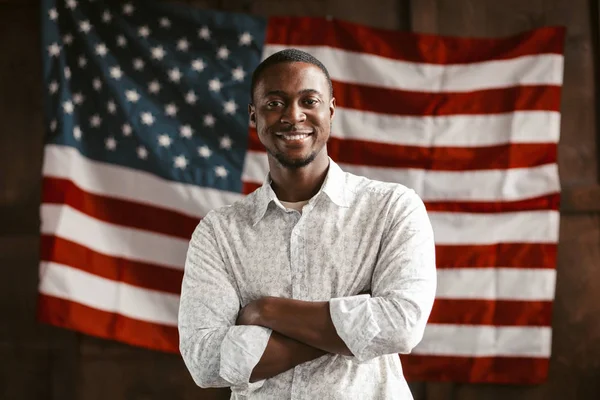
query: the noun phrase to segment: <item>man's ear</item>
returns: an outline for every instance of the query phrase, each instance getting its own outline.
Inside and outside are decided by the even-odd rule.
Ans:
[[[331,98],[329,106],[330,114],[330,119],[333,121],[335,115],[336,101],[334,97]]]
[[[248,110],[250,125],[252,127],[256,127],[256,119],[255,108],[253,104],[251,103],[249,104],[248,105]]]

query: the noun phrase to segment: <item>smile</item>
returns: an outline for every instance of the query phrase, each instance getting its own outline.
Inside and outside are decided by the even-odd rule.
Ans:
[[[301,141],[305,139],[310,136],[311,133],[296,133],[292,134],[288,133],[276,133],[276,136],[286,141]]]

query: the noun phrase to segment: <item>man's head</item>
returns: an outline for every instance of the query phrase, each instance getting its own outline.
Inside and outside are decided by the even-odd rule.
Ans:
[[[330,76],[324,65],[310,54],[294,49],[287,49],[274,54],[263,61],[254,71],[252,79],[252,102],[249,106],[250,121],[256,125],[259,137],[270,157],[286,168],[300,168],[308,165],[316,159],[327,160],[326,144],[330,134],[331,124],[335,111],[335,103]]]

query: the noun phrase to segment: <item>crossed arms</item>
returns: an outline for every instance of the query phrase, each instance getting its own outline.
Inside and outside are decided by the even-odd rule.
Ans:
[[[424,207],[419,200],[410,209],[399,209],[400,215],[393,219],[382,240],[371,282],[372,296],[362,295],[334,298],[324,302],[313,302],[274,297],[262,297],[242,307],[234,280],[221,255],[213,224],[218,224],[218,215],[207,215],[197,227],[190,242],[182,289],[179,316],[180,350],[186,365],[197,385],[204,387],[236,387],[240,390],[255,390],[267,379],[301,364],[329,353],[353,357],[356,362],[363,362],[385,354],[408,353],[421,340],[426,322],[432,307],[436,284],[433,236]]]

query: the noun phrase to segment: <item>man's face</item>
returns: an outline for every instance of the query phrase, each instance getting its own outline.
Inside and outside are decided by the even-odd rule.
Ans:
[[[256,84],[253,99],[253,105],[249,106],[250,120],[255,123],[260,140],[270,155],[286,168],[299,168],[310,164],[324,149],[330,134],[331,123],[335,109],[335,99],[331,98],[329,85],[325,75],[316,65],[300,62],[284,62],[272,66],[265,70]]]

